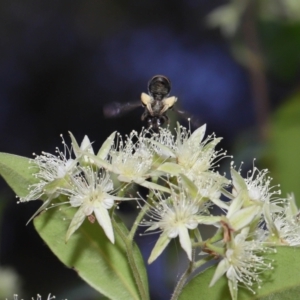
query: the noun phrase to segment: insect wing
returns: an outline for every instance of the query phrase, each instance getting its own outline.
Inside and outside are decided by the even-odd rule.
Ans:
[[[118,117],[131,111],[138,107],[140,107],[142,106],[140,101],[136,101],[134,102],[122,103],[118,102],[114,102],[107,104],[103,107],[103,113],[105,117],[109,118]]]

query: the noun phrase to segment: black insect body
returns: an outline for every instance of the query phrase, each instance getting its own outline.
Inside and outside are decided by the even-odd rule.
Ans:
[[[135,103],[136,102],[130,103],[122,104],[115,102],[108,105],[104,107],[104,115],[107,117],[115,117],[122,114],[127,112],[141,105],[146,108],[141,117],[142,120],[147,122],[155,131],[158,131],[159,126],[168,121],[166,113],[177,102],[177,98],[173,96],[168,98],[171,88],[171,84],[170,80],[166,77],[162,75],[156,75],[149,81],[148,86],[148,94],[144,93],[141,94],[141,102]]]
[[[140,119],[147,121],[148,124],[155,130],[165,122],[169,120],[167,116],[166,113],[169,109],[173,107],[177,100],[177,98],[173,96],[168,98],[169,93],[171,89],[171,84],[170,80],[166,77],[161,75],[156,75],[149,81],[148,86],[148,94],[142,93],[141,98],[142,103],[145,108],[145,110]]]

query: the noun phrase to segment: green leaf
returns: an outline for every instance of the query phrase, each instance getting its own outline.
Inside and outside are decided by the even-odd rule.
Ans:
[[[122,220],[115,215],[113,219],[113,226],[116,233],[125,243],[127,248],[128,258],[130,264],[135,275],[135,280],[140,283],[143,287],[143,291],[140,291],[140,296],[142,300],[149,300],[149,291],[147,274],[144,261],[142,256],[137,245],[132,241],[133,237],[129,233],[127,228],[122,221]],[[133,255],[130,254],[132,250]]]
[[[18,196],[23,197],[28,194],[28,186],[39,181],[32,175],[38,171],[38,168],[31,164],[29,158],[19,156],[6,153],[0,153],[0,173],[7,183],[13,190]]]
[[[266,20],[259,23],[259,28],[260,40],[265,53],[266,65],[268,66],[268,70],[271,74],[276,76],[280,81],[291,82],[297,75],[298,69],[300,62],[299,52],[300,36],[300,24],[299,20],[296,22],[290,22],[286,21],[282,22],[269,21]],[[297,2],[297,10],[299,4]]]
[[[257,299],[262,300],[266,300],[270,299],[275,300],[293,300],[299,298],[300,288],[300,278],[299,274],[300,260],[300,248],[290,247],[277,247],[277,254],[270,254],[266,257],[276,260],[273,264],[274,268],[272,271],[263,273],[263,281],[261,289],[256,289],[256,294],[254,294],[245,288],[240,287],[238,290],[238,300],[252,300]],[[211,280],[216,269],[216,265],[199,274],[185,286],[179,298],[181,300],[198,299],[200,294],[202,299],[225,300],[231,300],[230,294],[226,277],[225,275],[212,287],[208,287]]]
[[[141,299],[136,283],[128,262],[126,251],[126,247],[120,235],[115,230],[115,244],[111,243],[98,223],[91,223],[86,220],[72,236],[66,244],[65,241],[65,236],[69,225],[76,209],[68,207],[64,209],[52,208],[38,216],[34,221],[35,228],[43,239],[58,258],[67,266],[74,269],[82,279],[98,291],[110,299],[128,300]],[[146,292],[148,292],[147,277],[142,257],[136,245],[133,245],[133,252]],[[128,231],[123,224],[122,231],[129,235]]]
[[[268,146],[269,152],[266,153],[266,157],[269,161],[270,165],[271,176],[280,184],[280,188],[284,198],[289,193],[293,192],[298,206],[300,206],[300,193],[299,176],[300,162],[299,158],[300,148],[300,94],[296,93],[291,99],[285,101],[281,108],[276,113],[272,120],[272,133],[269,145]]]

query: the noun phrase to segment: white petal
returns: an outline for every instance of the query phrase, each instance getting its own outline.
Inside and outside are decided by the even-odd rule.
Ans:
[[[276,203],[269,203],[267,204],[271,207],[270,208],[271,213],[279,213],[283,212],[284,208],[275,204]],[[294,216],[298,213],[295,214],[291,216]],[[287,215],[288,217],[288,212]]]
[[[240,210],[236,213],[230,218],[230,223],[233,229],[237,231],[245,227],[257,216],[261,209],[259,206],[253,205],[251,206],[250,206]]]
[[[167,162],[163,164],[156,170],[162,171],[171,175],[178,175],[178,174],[183,172],[182,168],[177,164],[169,162]]]
[[[288,209],[287,213],[288,217],[290,217],[294,216],[298,214],[298,210],[297,205],[295,199],[295,197],[293,193],[290,194],[289,193],[287,198],[288,202]]]
[[[237,300],[238,298],[238,287],[237,282],[236,280],[232,281],[233,280],[228,280],[228,284],[232,300]]]
[[[145,230],[145,232],[152,231],[158,229],[159,228],[158,224],[159,225],[158,223],[154,223],[154,224],[150,226],[150,227]]]
[[[83,140],[82,141],[81,146],[80,144],[80,149],[83,151],[87,151],[93,154],[94,154],[94,153],[91,142],[90,141],[87,135],[85,135]]]
[[[182,181],[183,185],[188,192],[191,197],[191,198],[196,199],[198,196],[199,198],[199,192],[197,187],[186,175],[182,174],[180,174],[180,177]]]
[[[85,157],[89,157],[93,162],[94,163],[99,167],[102,168],[102,167],[109,171],[113,171],[113,168],[111,164],[105,160],[95,156],[96,155],[94,155],[90,153],[86,153]]]
[[[206,124],[203,125],[193,132],[189,139],[189,142],[193,143],[196,146],[198,146],[201,142],[202,141],[205,134],[206,128]]]
[[[84,212],[82,207],[81,206],[75,214],[70,224],[67,232],[66,235],[65,241],[67,242],[68,240],[71,236],[80,226],[83,222],[86,216]]]
[[[179,232],[178,228],[173,228],[169,231],[168,232],[168,236],[170,239],[175,238],[178,236]]]
[[[151,264],[163,251],[169,243],[171,240],[165,233],[161,234],[156,243],[152,251],[148,260],[148,264]]]
[[[170,189],[166,187],[160,185],[153,182],[147,181],[146,181],[139,185],[146,187],[146,188],[164,192],[171,193]]]
[[[235,197],[231,203],[227,213],[227,218],[229,218],[238,211],[239,211],[242,206],[244,202],[245,191],[240,191],[237,196],[238,197]]]
[[[120,174],[117,178],[118,180],[122,182],[126,182],[131,183],[132,182],[132,178],[127,176],[121,175]]]
[[[71,132],[69,132],[71,139],[72,143],[72,147],[76,157],[78,157],[79,156],[81,151],[79,146],[75,138]]]
[[[189,220],[185,225],[187,228],[192,230],[196,228],[197,228],[198,224],[199,223],[195,220]]]
[[[179,238],[181,246],[185,251],[186,252],[189,259],[190,260],[192,260],[192,256],[191,258],[192,252],[192,248],[191,241],[188,230],[185,226],[180,226],[179,229]]]
[[[84,212],[86,216],[88,216],[92,214],[94,210],[94,206],[92,205],[83,205],[83,212]]]
[[[197,216],[196,219],[199,225],[200,224],[211,225],[215,225],[221,221],[222,219],[222,217],[220,216]]]
[[[273,234],[279,234],[274,222],[271,216],[270,208],[270,204],[265,204],[264,207],[263,212],[264,216],[267,226],[268,230]]]
[[[247,190],[247,186],[246,183],[239,173],[235,170],[233,169],[231,169],[231,174],[233,182],[233,185],[235,189],[239,192],[242,190]]]
[[[218,143],[220,143],[220,141],[224,138],[214,138],[213,140],[204,146],[202,151],[205,152],[212,152]]]
[[[68,159],[66,163],[65,164],[66,171],[68,171],[72,169],[77,163],[77,161],[73,159]]]
[[[210,200],[216,205],[221,208],[228,210],[228,204],[226,204],[226,202],[221,200],[217,198],[212,197]]]
[[[46,200],[39,208],[32,216],[27,222],[26,224],[27,226],[29,222],[30,224],[30,221],[36,217],[40,212],[47,208],[47,207],[50,203],[51,202],[51,198],[50,198]]]
[[[74,196],[70,198],[70,203],[72,207],[77,207],[81,205],[82,205],[83,201],[83,200],[82,198],[77,196]]]
[[[102,145],[97,154],[97,158],[98,157],[102,159],[105,159],[107,156],[114,142],[115,134],[116,136],[116,131],[110,135]]]
[[[94,208],[94,212],[98,222],[103,229],[106,235],[110,241],[114,244],[114,235],[111,220],[108,211],[100,204],[96,207]]]
[[[114,199],[110,198],[107,198],[103,200],[102,205],[105,209],[110,209],[114,204]]]
[[[158,147],[164,156],[169,157],[176,158],[176,155],[173,150],[169,148],[169,147],[155,141],[151,139],[150,141],[156,146]]]
[[[212,287],[225,273],[228,269],[229,268],[229,264],[227,259],[222,259],[219,263],[214,274],[212,279],[209,285],[209,287]]]
[[[119,201],[117,200],[121,201],[134,200],[139,200],[139,198],[131,198],[119,197],[111,195],[108,196],[114,200],[115,201]]]

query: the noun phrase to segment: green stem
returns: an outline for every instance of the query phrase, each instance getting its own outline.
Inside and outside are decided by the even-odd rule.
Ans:
[[[212,244],[219,241],[223,239],[223,231],[219,229],[215,234],[214,236],[207,240],[207,244],[208,243]]]
[[[209,261],[213,259],[213,257],[209,256],[207,257],[206,257],[194,263],[194,270],[195,270]]]
[[[114,219],[112,219],[114,227],[114,228],[119,235],[122,239],[125,245],[128,259],[129,263],[139,291],[141,299],[145,300],[149,300],[149,295],[147,291],[147,288],[144,286],[142,278],[133,253],[133,245],[134,247],[132,240],[128,238],[121,229],[118,224]]]
[[[193,248],[192,255],[192,261],[190,261],[187,269],[186,270],[182,275],[176,286],[173,294],[171,300],[177,300],[188,278],[193,271],[194,269],[194,268],[195,250]]]
[[[206,242],[200,241],[202,242],[193,242],[192,245],[193,248],[198,248],[196,247],[203,248],[206,244]]]
[[[220,247],[218,247],[208,243],[206,243],[206,248],[210,249],[213,252],[220,255],[224,255],[225,253],[225,249]]]
[[[129,234],[128,237],[128,238],[131,242],[133,239],[139,224],[146,213],[149,209],[149,207],[147,203],[141,208],[141,210],[138,215],[133,224]]]

